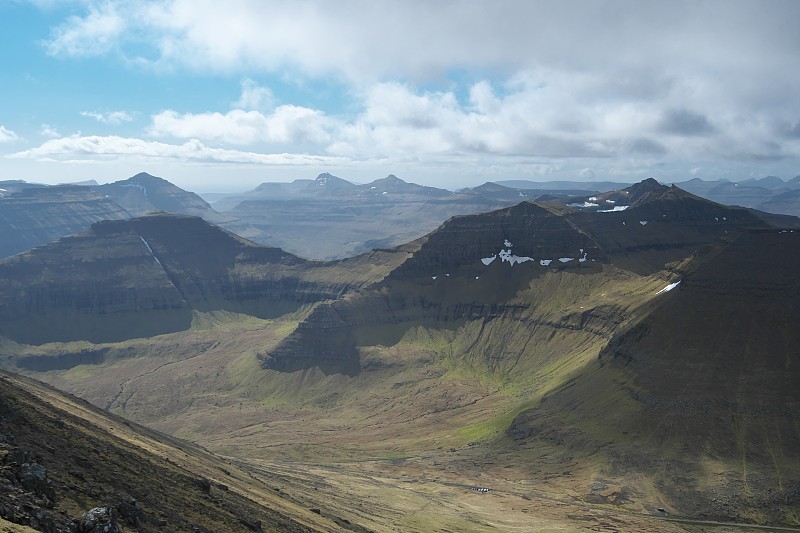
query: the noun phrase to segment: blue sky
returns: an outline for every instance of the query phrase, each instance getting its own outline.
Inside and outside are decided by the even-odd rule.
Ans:
[[[800,173],[800,31],[800,1],[567,1],[397,0],[391,1],[139,0],[0,0],[0,178],[52,183],[90,179],[108,183],[144,170],[196,191],[244,190],[263,182],[312,177],[325,170],[353,181],[368,181],[393,173],[409,181],[454,189],[500,179],[562,179],[635,181],[652,176],[668,183],[693,178],[737,180],[774,174],[788,179]]]

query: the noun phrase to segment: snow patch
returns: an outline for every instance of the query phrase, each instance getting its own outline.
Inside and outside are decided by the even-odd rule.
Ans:
[[[625,205],[626,206],[615,206],[611,209],[603,210],[599,210],[596,212],[601,213],[618,212],[626,210],[629,206]]]
[[[509,250],[501,250],[498,254],[502,262],[509,262],[512,266],[516,263],[522,263],[530,261],[534,261],[532,257],[512,255],[510,248]]]
[[[662,289],[657,292],[656,295],[658,295],[662,293],[668,292],[672,290],[678,286],[681,282],[683,280],[678,281],[668,285]]]
[[[649,222],[645,220],[640,220],[639,223],[643,226],[647,224]]]
[[[589,200],[591,202],[596,202],[598,200],[597,197],[589,197],[588,201]]]
[[[432,276],[432,279],[435,280],[437,279],[437,276]]]
[[[580,259],[579,257],[579,262],[581,262],[582,263],[587,261],[588,252],[585,252],[584,249],[580,249],[581,255]]]
[[[505,239],[504,242],[504,246],[508,247],[512,247],[514,245],[507,239]]]
[[[582,203],[572,203],[567,205],[570,207],[582,208],[595,207],[599,207],[599,204],[592,202],[584,202]]]
[[[568,257],[561,257],[563,258],[559,258],[559,261],[563,263],[566,263],[571,261],[575,259],[574,258]]]
[[[482,263],[486,266],[490,265],[496,258],[497,256],[495,255],[490,257],[481,259]]]
[[[383,194],[381,195],[385,195],[388,194],[388,193],[389,192],[385,191],[381,193]]]
[[[605,202],[611,204],[615,204],[616,202],[616,201],[608,199],[606,199]]]
[[[144,185],[137,183],[130,183],[128,184],[120,184],[120,186],[125,187],[134,188],[142,191],[144,198],[149,201],[146,188]]]
[[[545,266],[549,266],[552,261],[551,259],[544,259],[539,261],[540,265]]]

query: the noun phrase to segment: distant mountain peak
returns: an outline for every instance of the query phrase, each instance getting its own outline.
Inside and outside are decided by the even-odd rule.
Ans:
[[[356,187],[352,183],[344,179],[338,177],[326,172],[319,175],[314,181],[315,186],[319,187],[323,187],[327,189],[337,189]]]
[[[135,181],[142,182],[140,181],[159,182],[165,182],[170,183],[164,179],[150,174],[145,172],[141,172],[124,181]]]

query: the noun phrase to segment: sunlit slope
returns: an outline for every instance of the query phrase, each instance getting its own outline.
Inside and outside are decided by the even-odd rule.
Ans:
[[[516,418],[508,434],[523,448],[554,444],[581,455],[596,448],[610,461],[597,475],[620,480],[642,476],[637,489],[650,485],[661,493],[672,509],[692,516],[798,524],[800,473],[800,320],[797,309],[800,287],[795,267],[800,259],[800,234],[776,230],[745,232],[690,270],[673,290],[658,295],[653,310],[613,337],[600,356],[555,393]]]
[[[631,198],[624,211],[600,212],[550,204],[525,203],[490,213],[453,218],[422,240],[419,249],[378,285],[317,308],[286,341],[264,355],[265,367],[286,371],[318,366],[328,373],[339,371],[352,374],[358,371],[358,347],[394,344],[414,327],[454,331],[473,321],[492,332],[502,323],[515,324],[512,345],[541,345],[524,341],[540,327],[590,332],[603,339],[628,318],[626,312],[648,300],[610,288],[605,294],[600,288],[617,280],[640,284],[664,269],[666,264],[707,252],[710,246],[747,228],[767,228],[765,224],[746,210],[730,208],[706,201],[679,190],[645,182],[617,195]],[[485,358],[504,368],[530,359],[500,344],[484,351]],[[666,270],[660,276],[666,280],[671,274]]]

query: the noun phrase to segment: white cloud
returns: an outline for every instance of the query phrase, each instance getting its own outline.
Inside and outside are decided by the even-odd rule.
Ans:
[[[50,138],[54,138],[61,137],[61,135],[55,128],[48,124],[42,124],[40,127],[40,135],[44,137]]]
[[[152,117],[152,124],[147,133],[155,137],[196,138],[212,141],[244,145],[265,142],[289,144],[318,143],[326,142],[331,137],[327,130],[334,124],[322,112],[313,109],[291,105],[278,106],[272,113],[266,115],[259,111],[232,110],[226,113],[212,112],[196,114],[180,114],[172,110],[164,111]]]
[[[239,99],[234,105],[235,108],[249,110],[263,110],[272,108],[274,105],[274,98],[271,90],[267,87],[261,86],[251,79],[244,79],[241,84],[241,95]]]
[[[787,66],[795,60],[799,39],[793,23],[800,17],[800,6],[791,0],[775,0],[767,10],[758,1],[706,2],[682,0],[666,3],[605,0],[595,2],[507,0],[499,4],[490,0],[429,2],[422,0],[377,0],[366,5],[360,0],[323,1],[263,0],[167,0],[134,2],[127,0],[89,0],[84,16],[71,16],[56,30],[49,46],[52,52],[78,56],[95,55],[121,44],[131,56],[141,52],[130,43],[151,42],[157,53],[156,61],[229,72],[245,66],[273,71],[286,67],[314,76],[341,75],[348,79],[372,82],[389,78],[419,79],[435,77],[450,70],[455,65],[463,69],[488,68],[507,73],[534,68],[562,66],[568,69],[608,72],[611,79],[623,68],[650,70],[657,64],[667,72],[701,73],[709,68],[704,78],[713,79],[723,73],[774,70],[777,65]]]
[[[113,125],[118,125],[124,122],[129,122],[133,120],[133,117],[128,113],[124,111],[98,112],[94,111],[82,111],[80,114],[87,117],[92,118],[101,123]]]
[[[189,162],[224,163],[255,165],[335,165],[346,160],[333,157],[283,153],[260,153],[216,148],[210,147],[196,140],[191,140],[179,145],[114,136],[75,136],[49,140],[38,147],[7,155],[11,159],[29,159],[41,161],[60,161],[64,162],[87,161],[113,161],[134,160],[138,161],[171,160]]]
[[[682,168],[722,168],[715,161],[800,161],[800,71],[796,67],[800,36],[795,23],[800,17],[800,1],[774,0],[767,10],[756,0],[648,2],[601,0],[595,2],[506,0],[500,4],[487,0],[430,2],[422,0],[329,1],[196,0],[87,0],[52,33],[47,49],[53,55],[81,57],[113,54],[152,74],[163,67],[229,76],[244,80],[233,108],[190,113],[169,109],[153,115],[147,133],[155,139],[198,139],[204,143],[257,147],[263,151],[292,151],[336,155],[360,161],[434,161],[438,164],[484,164],[488,168],[545,174],[588,169],[602,177],[613,171],[628,176],[644,168],[685,163]],[[271,89],[253,80],[297,80],[298,86],[324,79],[338,93],[317,99],[320,105],[277,105]],[[86,114],[99,120],[112,121],[110,114]]]
[[[0,126],[0,143],[11,142],[19,140],[19,136],[13,131],[8,129],[1,125]]]
[[[185,113],[167,110],[153,116],[148,135],[158,138],[197,139],[210,143],[281,146],[284,150],[343,156],[360,160],[403,159],[428,156],[467,159],[533,157],[554,159],[623,157],[645,161],[715,157],[730,158],[783,156],[791,143],[778,146],[768,143],[771,125],[734,115],[717,115],[712,128],[705,115],[673,107],[670,90],[666,90],[662,101],[632,101],[585,97],[606,92],[607,79],[582,73],[520,72],[496,89],[487,79],[469,86],[467,102],[461,102],[453,91],[420,91],[409,84],[390,82],[373,84],[357,93],[358,112],[350,117],[329,117],[322,110],[283,104],[270,112],[236,109],[227,112]],[[721,130],[731,130],[737,133],[722,135]]]
[[[117,11],[117,3],[109,1],[101,3],[90,3],[87,14],[83,17],[72,15],[53,32],[52,39],[46,44],[48,53],[55,56],[91,57],[105,54],[115,45],[118,38],[127,28],[125,18]]]

